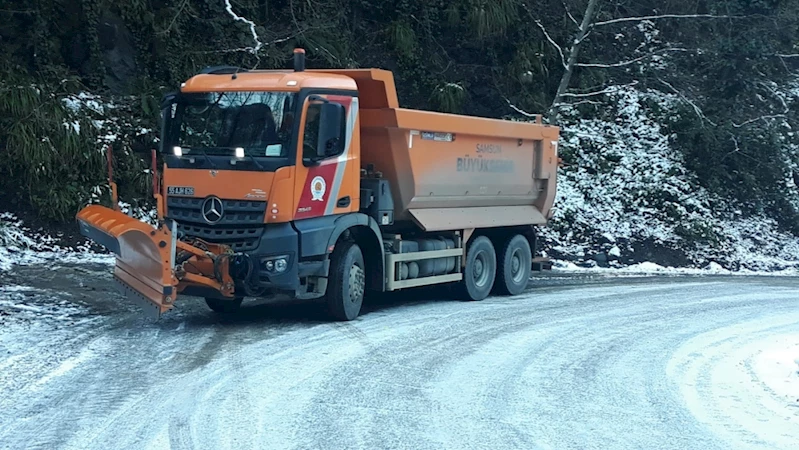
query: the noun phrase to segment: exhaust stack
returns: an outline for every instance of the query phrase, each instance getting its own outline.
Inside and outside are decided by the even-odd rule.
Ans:
[[[294,72],[301,72],[305,71],[305,50],[300,48],[295,48],[293,54],[294,52]]]

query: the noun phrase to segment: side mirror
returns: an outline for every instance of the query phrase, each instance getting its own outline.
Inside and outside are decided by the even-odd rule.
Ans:
[[[320,105],[320,120],[317,152],[317,156],[322,158],[340,153],[343,149],[342,133],[345,117],[345,110],[343,105],[337,103],[329,102]]]
[[[167,108],[174,102],[178,95],[178,92],[170,92],[163,96],[161,103],[160,108],[162,111]]]

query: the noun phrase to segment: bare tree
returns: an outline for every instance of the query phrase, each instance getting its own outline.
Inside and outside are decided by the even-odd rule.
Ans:
[[[639,63],[659,55],[672,52],[691,52],[697,49],[677,48],[668,47],[652,51],[641,56],[622,61],[603,63],[579,63],[580,50],[582,45],[592,32],[598,28],[616,24],[635,23],[641,23],[648,21],[671,19],[743,19],[748,17],[741,16],[702,14],[666,14],[631,17],[621,17],[600,21],[596,20],[597,12],[602,3],[598,0],[588,0],[582,19],[579,23],[567,9],[567,13],[572,22],[577,25],[577,29],[568,45],[559,45],[542,24],[528,8],[527,12],[544,35],[548,43],[554,47],[560,57],[564,70],[551,104],[544,115],[545,120],[549,123],[555,121],[563,106],[571,103],[566,101],[567,98],[582,98],[605,94],[609,90],[603,89],[588,93],[573,94],[568,92],[573,74],[578,67],[601,69],[607,69],[623,67]],[[796,55],[777,55],[784,58]]]
[[[565,64],[564,72],[562,76],[556,93],[552,103],[545,116],[547,121],[550,123],[559,111],[560,105],[564,94],[568,88],[577,60],[582,42],[588,34],[590,25],[594,19],[597,5],[599,0],[589,0],[580,25],[568,51],[568,59]]]

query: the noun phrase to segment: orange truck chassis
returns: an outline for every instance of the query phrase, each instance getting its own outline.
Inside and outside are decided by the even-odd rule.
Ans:
[[[536,230],[550,219],[556,190],[558,128],[536,122],[515,122],[399,108],[392,73],[380,69],[305,70],[303,50],[295,50],[293,70],[250,71],[232,67],[209,68],[183,83],[179,91],[166,96],[162,105],[161,169],[156,166],[156,150],[152,152],[153,182],[159,222],[155,228],[113,209],[97,205],[87,206],[76,215],[81,233],[116,254],[114,277],[127,295],[158,316],[174,307],[178,295],[203,297],[212,310],[222,313],[238,310],[243,299],[283,293],[296,298],[324,298],[332,319],[350,321],[359,315],[366,291],[384,292],[436,284],[450,284],[462,299],[481,300],[493,293],[516,296],[526,288],[531,271],[548,268],[546,260],[535,258]],[[113,197],[117,189],[109,172]]]

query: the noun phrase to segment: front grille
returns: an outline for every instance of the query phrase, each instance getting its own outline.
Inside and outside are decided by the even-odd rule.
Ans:
[[[259,241],[264,231],[264,227],[240,227],[226,228],[194,225],[178,223],[178,228],[179,232],[188,236],[199,238],[214,243],[228,245],[235,251],[250,251],[256,249]]]
[[[219,227],[234,225],[263,225],[267,202],[234,200],[222,200],[224,210],[224,214],[221,220],[212,226]],[[201,209],[205,199],[198,198],[169,197],[167,201],[168,211],[169,217],[179,222],[189,222],[208,225],[203,218]]]
[[[264,230],[264,218],[267,202],[236,200],[222,200],[224,211],[223,217],[218,223],[211,225],[204,221],[201,208],[206,198],[167,197],[168,217],[178,222],[178,231],[187,236],[199,238],[210,242],[228,245],[235,251],[247,251],[256,249]]]

